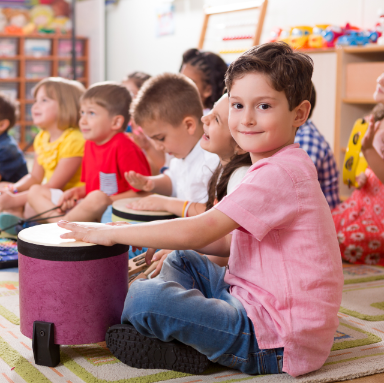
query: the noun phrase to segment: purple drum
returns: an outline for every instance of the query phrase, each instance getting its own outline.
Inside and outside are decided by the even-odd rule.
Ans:
[[[21,231],[18,236],[19,267],[20,311],[20,330],[25,336],[32,338],[34,342],[40,341],[51,331],[50,345],[69,345],[93,343],[104,341],[107,329],[111,326],[119,323],[128,289],[128,246],[120,244],[108,247],[71,240],[60,239],[60,235],[68,231],[53,224],[46,224],[32,227]],[[47,328],[39,327],[40,323],[48,323],[51,327]],[[35,360],[37,364],[47,365],[36,360],[36,350],[34,345]]]

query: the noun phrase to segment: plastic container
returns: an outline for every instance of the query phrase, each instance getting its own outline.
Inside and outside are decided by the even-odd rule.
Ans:
[[[26,39],[24,45],[24,53],[26,56],[41,57],[51,56],[52,46],[52,40],[36,39]]]
[[[14,78],[18,77],[18,62],[16,61],[4,60],[0,60],[0,78],[3,79]]]
[[[59,40],[58,45],[58,56],[63,57],[67,56],[71,56],[72,52],[72,41],[70,40]],[[77,40],[75,45],[76,49],[76,55],[79,56],[84,56],[84,41],[82,40]]]
[[[26,89],[25,93],[25,97],[27,100],[31,100],[34,99],[33,92],[34,87],[37,85],[37,82],[27,82],[26,85],[25,89]]]
[[[26,61],[26,78],[29,79],[43,78],[48,77],[51,75],[52,69],[52,62],[50,61]]]
[[[73,78],[72,71],[72,66],[70,61],[59,61],[58,72],[58,76],[66,78]],[[76,65],[76,77],[79,78],[83,78],[84,76],[84,62],[77,62]]]
[[[5,83],[3,82],[1,83],[0,84],[0,92],[8,97],[13,100],[16,100],[18,97],[18,83],[14,82]]]
[[[1,38],[0,41],[0,56],[16,56],[18,51],[17,46],[18,40],[14,38]]]

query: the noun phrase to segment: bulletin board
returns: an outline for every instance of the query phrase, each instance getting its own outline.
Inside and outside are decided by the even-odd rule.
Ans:
[[[238,2],[231,4],[219,5],[205,8],[205,12],[204,19],[199,41],[198,48],[219,54],[228,64],[238,57],[242,53],[251,47],[259,44],[267,8],[268,0],[261,0],[257,1],[252,1]]]

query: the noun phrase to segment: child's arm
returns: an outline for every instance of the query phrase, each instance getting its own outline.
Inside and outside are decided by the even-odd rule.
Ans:
[[[362,140],[362,151],[366,160],[371,169],[381,182],[384,183],[384,161],[377,152],[373,145],[373,140],[375,135],[379,128],[380,122],[374,123],[373,116],[369,116],[369,124],[368,129],[365,135]]]
[[[69,182],[76,173],[80,166],[82,161],[82,157],[69,157],[60,159],[56,167],[52,176],[45,186],[56,189],[63,189],[65,185]]]
[[[65,221],[61,221],[57,224],[63,228],[71,230],[71,232],[61,235],[61,238],[70,238],[82,241],[108,246],[118,243],[130,245],[136,247],[146,247],[183,250],[192,249],[201,249],[201,251],[210,254],[221,256],[229,256],[229,241],[225,236],[238,227],[239,225],[225,214],[216,209],[212,209],[195,217],[165,221],[152,222],[138,225],[130,225],[93,227],[71,223]]]
[[[183,212],[188,204],[188,201],[186,201],[175,198],[158,195],[152,195],[131,203],[127,205],[127,207],[135,210],[158,211],[167,211],[181,217]],[[187,212],[189,217],[201,214],[206,211],[206,204],[200,203],[193,203],[190,204]],[[184,217],[188,215],[184,211]]]
[[[144,176],[140,174],[133,171],[130,171],[124,174],[127,181],[133,188],[147,192],[151,192],[163,195],[170,196],[172,193],[172,181],[167,175],[163,174],[156,176]]]

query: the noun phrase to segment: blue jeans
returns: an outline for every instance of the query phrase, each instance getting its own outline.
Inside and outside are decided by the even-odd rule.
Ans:
[[[143,336],[154,337],[166,342],[175,339],[194,348],[208,357],[212,361],[228,367],[237,369],[248,374],[274,374],[282,372],[283,358],[283,348],[264,350],[259,349],[255,335],[253,325],[240,301],[229,294],[229,285],[224,282],[225,269],[209,261],[207,257],[200,256],[197,252],[190,251],[175,251],[168,255],[164,263],[159,277],[148,280],[141,279],[132,284],[128,292],[122,316],[122,323],[131,323]]]

